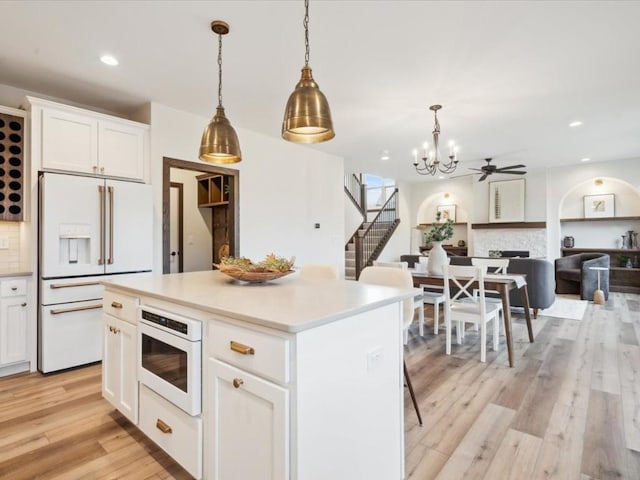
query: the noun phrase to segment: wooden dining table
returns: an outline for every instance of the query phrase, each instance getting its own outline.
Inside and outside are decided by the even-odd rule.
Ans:
[[[528,332],[529,340],[533,344],[534,338],[531,320],[529,300],[525,275],[520,275],[524,280],[523,285],[519,287],[514,275],[489,274],[485,276],[484,284],[485,290],[493,290],[499,292],[503,308],[503,315],[509,362],[510,367],[514,367],[513,351],[512,328],[509,294],[510,290],[520,288],[521,297],[525,315]],[[419,272],[414,269],[410,269],[412,275],[414,286],[421,288],[424,285],[439,287],[444,286],[444,279],[442,275],[435,275],[424,272]]]

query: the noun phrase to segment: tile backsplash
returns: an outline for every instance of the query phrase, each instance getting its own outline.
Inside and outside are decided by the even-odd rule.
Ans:
[[[21,224],[18,222],[0,222],[0,271],[15,270],[21,267],[24,259],[21,258]]]

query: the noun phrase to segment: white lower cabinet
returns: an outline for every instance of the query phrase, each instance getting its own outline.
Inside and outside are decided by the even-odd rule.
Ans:
[[[206,399],[208,412],[206,428],[211,429],[211,446],[207,451],[209,478],[213,480],[240,479],[280,480],[289,478],[289,421],[290,415],[288,390],[211,357],[208,361],[208,383],[210,390]]]
[[[104,313],[103,318],[104,329],[103,334],[104,346],[103,350],[104,354],[102,365],[102,389],[103,397],[107,400],[134,424],[138,424],[138,393],[137,370],[137,326]]]
[[[139,428],[152,440],[175,460],[196,479],[202,479],[202,459],[203,431],[202,418],[198,416],[191,416],[186,413],[145,386],[140,385],[140,417]],[[244,478],[264,478],[260,476]]]
[[[19,296],[4,298],[0,298],[0,366],[18,362],[23,362],[28,360],[27,340],[27,307],[26,296]]]

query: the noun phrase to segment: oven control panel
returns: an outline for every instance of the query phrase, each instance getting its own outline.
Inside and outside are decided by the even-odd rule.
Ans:
[[[139,317],[140,321],[146,324],[173,334],[191,341],[201,341],[202,335],[202,322],[172,312],[164,311],[164,310],[146,305],[139,306]]]

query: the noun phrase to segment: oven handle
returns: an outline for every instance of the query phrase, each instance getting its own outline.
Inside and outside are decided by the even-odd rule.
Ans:
[[[102,304],[98,304],[96,305],[92,305],[76,307],[64,309],[56,309],[49,311],[53,315],[57,315],[67,313],[97,309],[101,309],[102,308]]]

